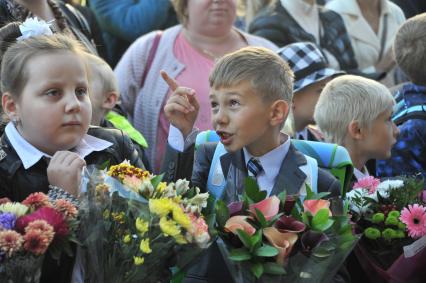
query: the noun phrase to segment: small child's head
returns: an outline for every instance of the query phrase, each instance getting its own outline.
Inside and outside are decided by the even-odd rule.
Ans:
[[[307,42],[298,42],[286,46],[277,53],[287,62],[294,73],[295,77],[293,96],[291,111],[291,120],[293,130],[297,132],[302,131],[307,125],[315,123],[313,117],[315,106],[319,98],[320,94],[326,83],[336,76],[345,73],[327,67],[327,61],[319,49],[313,43]]]
[[[101,121],[108,112],[114,108],[117,103],[119,98],[119,94],[117,81],[113,71],[109,65],[101,58],[95,55],[87,53],[86,56],[88,64],[89,82],[90,85],[89,90],[90,98],[92,106],[92,117],[91,124],[98,126],[100,125]]]
[[[1,72],[0,77],[3,110],[14,124],[22,136],[31,144],[43,152],[53,155],[57,150],[68,150],[76,146],[87,132],[91,118],[91,106],[88,94],[88,82],[83,47],[76,41],[63,34],[36,36],[21,40],[16,39],[22,35],[18,23],[12,23],[0,29]]]
[[[396,61],[398,65],[413,83],[420,85],[426,86],[426,12],[406,20],[399,29],[395,38],[393,47]]]
[[[314,117],[317,124],[325,136],[326,141],[345,146],[353,158],[353,154],[360,156],[365,162],[371,159],[385,159],[390,157],[392,147],[396,140],[398,134],[398,130],[391,118],[393,108],[395,101],[389,90],[383,85],[375,81],[361,77],[350,75],[345,75],[334,79],[327,84],[322,93],[315,108]]]
[[[222,142],[228,151],[234,152],[244,147],[253,155],[258,156],[270,151],[280,143],[280,130],[287,117],[292,98],[293,74],[287,63],[276,54],[266,48],[254,47],[246,47],[223,57],[216,64],[209,78],[211,90],[209,98],[211,102],[213,127],[220,136]]]

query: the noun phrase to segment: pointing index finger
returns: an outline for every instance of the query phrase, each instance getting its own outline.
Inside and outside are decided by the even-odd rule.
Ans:
[[[178,87],[179,86],[177,82],[177,81],[172,78],[163,70],[161,70],[160,73],[165,82],[167,83],[172,91],[175,91]]]

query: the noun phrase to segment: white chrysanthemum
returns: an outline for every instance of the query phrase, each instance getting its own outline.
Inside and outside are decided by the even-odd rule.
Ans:
[[[43,20],[38,20],[36,16],[35,18],[29,18],[27,19],[19,26],[22,36],[18,37],[17,40],[21,40],[30,38],[36,36],[49,35],[53,35],[53,33],[50,28],[50,24],[47,23]]]
[[[374,194],[374,199],[377,200],[377,193],[380,193],[380,196],[384,198],[388,198],[390,195],[390,190],[397,189],[398,189],[404,186],[404,182],[401,180],[387,180],[382,182],[377,186],[376,190],[376,194]]]
[[[8,212],[13,214],[17,216],[15,217],[19,217],[22,216],[26,214],[28,210],[28,207],[22,204],[18,203],[14,203],[8,202],[10,203],[1,204],[0,207],[0,211],[5,213]]]
[[[189,187],[189,181],[188,181],[185,179],[180,179],[178,180],[177,180],[175,185],[176,187],[176,191],[177,195],[182,195],[186,193],[190,188]]]

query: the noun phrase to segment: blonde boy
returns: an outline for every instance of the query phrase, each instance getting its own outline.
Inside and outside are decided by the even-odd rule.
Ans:
[[[388,89],[383,85],[375,81],[361,77],[350,75],[345,75],[334,79],[328,83],[322,92],[315,109],[314,118],[318,126],[325,136],[326,141],[338,144],[344,146],[348,150],[355,168],[355,177],[358,179],[368,174],[365,165],[368,160],[373,159],[385,159],[390,157],[391,153],[391,149],[395,142],[399,131],[391,119],[393,108],[395,101]]]

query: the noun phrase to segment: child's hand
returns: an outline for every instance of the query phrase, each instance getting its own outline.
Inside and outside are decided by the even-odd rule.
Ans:
[[[174,126],[180,130],[185,138],[192,130],[196,119],[198,114],[199,106],[198,102],[195,96],[195,92],[193,89],[179,86],[175,80],[169,77],[165,71],[161,71],[161,76],[166,82],[169,86],[173,93],[167,101],[164,110],[166,116],[170,123]]]
[[[86,164],[85,160],[81,158],[78,154],[68,151],[59,151],[54,154],[51,160],[47,169],[47,173],[48,179],[50,185],[57,186],[63,189],[74,196],[78,196],[81,179],[81,173],[83,168]]]

